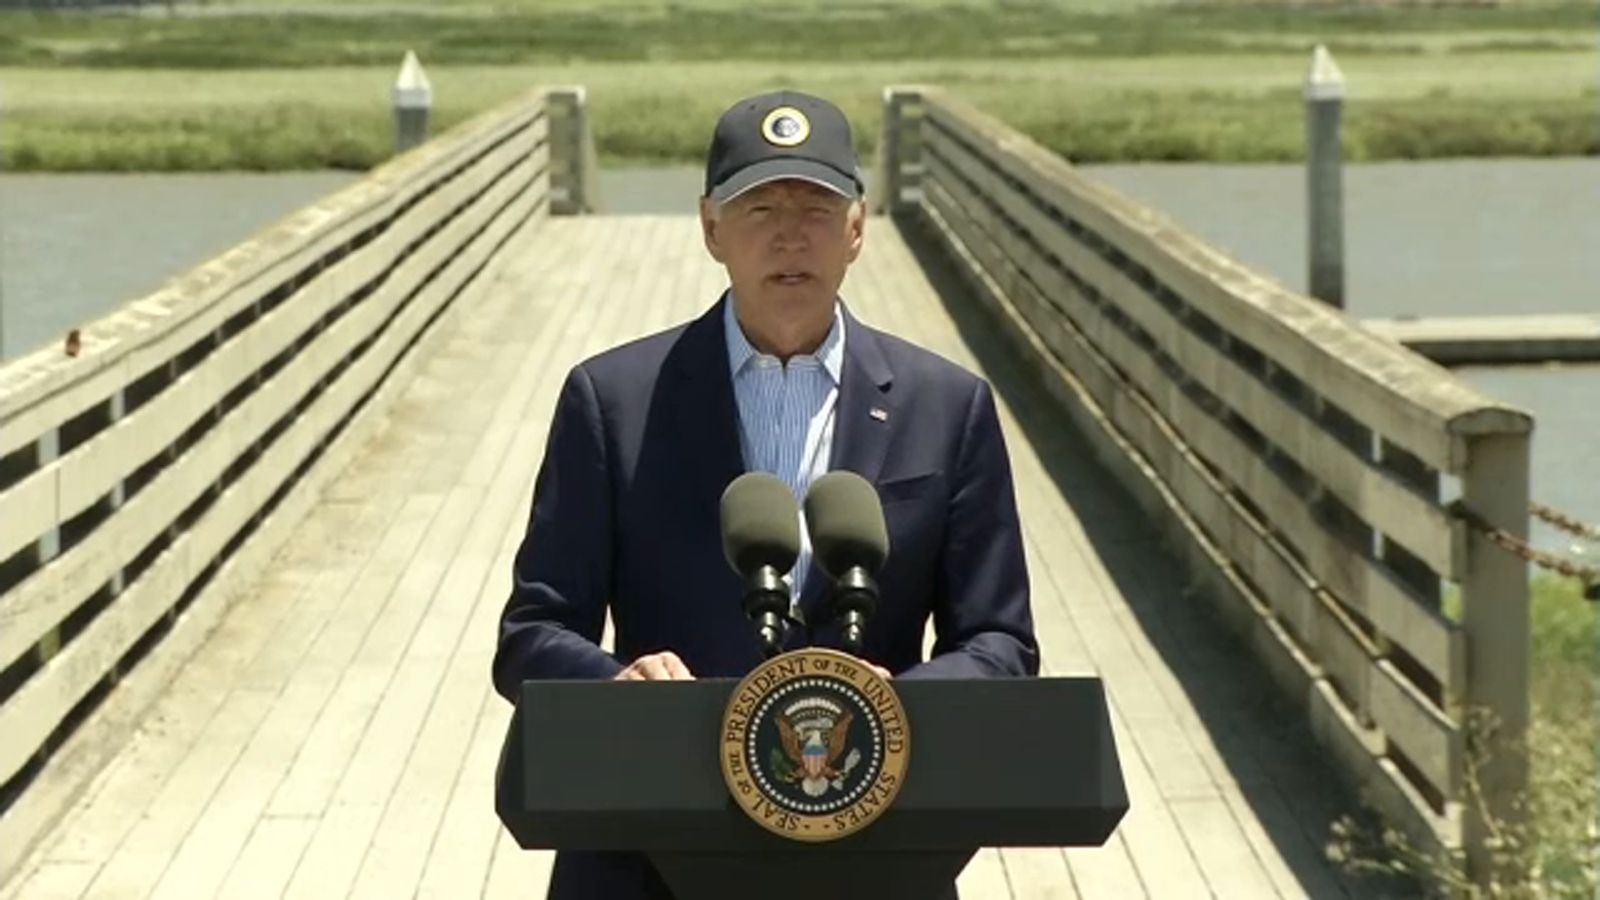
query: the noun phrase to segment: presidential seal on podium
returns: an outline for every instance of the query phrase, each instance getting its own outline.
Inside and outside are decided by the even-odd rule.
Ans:
[[[866,827],[889,807],[905,781],[911,735],[900,700],[889,683],[854,656],[824,648],[807,648],[775,656],[750,673],[735,689],[724,714],[720,748],[721,767],[727,787],[738,806],[758,824],[784,838],[810,842],[837,840]]]

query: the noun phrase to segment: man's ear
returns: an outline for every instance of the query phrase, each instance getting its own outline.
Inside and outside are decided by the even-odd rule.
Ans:
[[[847,217],[848,254],[847,258],[850,263],[855,262],[864,244],[864,229],[866,217],[865,201],[853,201]]]
[[[713,259],[720,263],[724,261],[718,237],[718,230],[719,222],[717,216],[717,211],[712,200],[702,197],[700,201],[700,216],[703,238],[706,248]]]

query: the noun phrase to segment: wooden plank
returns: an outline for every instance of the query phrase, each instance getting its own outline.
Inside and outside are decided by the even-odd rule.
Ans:
[[[164,639],[102,704],[88,724],[73,733],[51,759],[39,777],[0,820],[0,871],[14,871],[20,860],[128,736],[135,731],[143,715],[188,656],[206,640],[231,594],[261,575],[264,566],[295,527],[325,481],[338,472],[373,432],[382,412],[419,357],[424,357],[442,330],[436,326],[415,345],[415,353],[399,360],[389,378],[377,387],[364,412],[344,428],[323,451],[320,465],[312,469],[235,555],[221,567],[210,586],[179,619]]]
[[[341,505],[312,520],[300,534],[299,547],[289,547],[255,599],[231,608],[202,649],[186,664],[152,710],[148,721],[161,723],[161,728],[141,727],[95,781],[57,832],[59,840],[45,848],[49,860],[88,859],[104,862],[152,799],[169,771],[175,768],[190,743],[224,700],[234,675],[248,666],[261,638],[277,634],[285,622],[292,622],[306,595],[336,587],[340,578],[348,579],[364,557],[354,555],[341,534],[374,527],[393,513],[389,504],[374,503],[360,507]],[[314,567],[321,569],[316,578],[307,577]]]
[[[179,353],[260,296],[239,289],[248,284],[276,284],[393,211],[452,171],[459,160],[469,158],[506,135],[543,119],[542,97],[530,93],[466,122],[420,149],[383,165],[363,179],[300,211],[266,232],[177,277],[150,296],[134,302],[85,328],[86,353],[75,359],[43,351],[10,362],[0,370],[0,454],[4,454],[54,428]]]
[[[1445,797],[1453,800],[1462,797],[1464,769],[1464,741],[1460,725],[1436,706],[1387,660],[1376,660],[1369,683],[1370,709],[1374,722],[1422,773]]]
[[[1142,811],[1149,810],[1152,805],[1151,801],[1140,799],[1141,789],[1137,767],[1131,767],[1125,761],[1125,770],[1128,774],[1129,780],[1130,793],[1133,798],[1133,808],[1123,826],[1121,832],[1127,840],[1133,840],[1135,836],[1141,833],[1139,826]],[[1176,845],[1181,845],[1181,840],[1168,839],[1156,841],[1154,845],[1157,849],[1147,855],[1152,861],[1151,865],[1141,867],[1141,875],[1148,878],[1152,871],[1166,871],[1161,868],[1166,858],[1170,856],[1170,848]],[[1307,865],[1304,861],[1306,854],[1310,853],[1310,858],[1317,860],[1316,866],[1321,867],[1326,865],[1320,861],[1320,856],[1314,849],[1300,852],[1301,866]],[[1274,868],[1270,855],[1261,857],[1269,875],[1272,876],[1274,871],[1281,872],[1281,868]],[[1057,377],[1067,380],[1071,380],[1071,374],[1057,367],[1053,369]],[[1254,832],[1258,835],[1253,844],[1261,852],[1262,841],[1258,838],[1260,834],[1247,826],[1246,831],[1247,837]],[[1171,894],[1174,889],[1168,886],[1163,890],[1152,889],[1156,896],[1165,896]],[[1322,872],[1322,868],[1317,868],[1313,874],[1311,884],[1321,884],[1327,882],[1326,878],[1319,879],[1315,877],[1315,872]],[[1020,463],[1017,467],[1020,478],[1027,478],[1026,469]],[[1138,760],[1137,754],[1125,753],[1125,760]],[[1031,528],[1035,527],[1035,520],[1033,516],[1029,516],[1026,520]],[[1224,788],[1223,793],[1224,798],[1231,798],[1230,788]],[[1288,838],[1291,842],[1299,840],[1299,836],[1297,832]],[[1059,554],[1045,555],[1046,560],[1059,558]],[[1095,428],[1101,427],[1090,422],[1086,427]],[[1043,384],[1047,388],[1051,386],[1051,382],[1047,379]],[[1191,879],[1188,883],[1192,885],[1198,883],[1196,879]],[[1084,593],[1080,590],[1073,593],[1076,597]],[[1116,706],[1113,702],[1113,715],[1116,716]],[[1134,858],[1136,862],[1140,859],[1139,855],[1135,853]],[[1320,836],[1314,839],[1320,844]],[[1126,459],[1122,455],[1116,459]],[[1115,692],[1115,682],[1111,689]],[[1235,800],[1229,799],[1230,804]],[[1043,491],[1034,491],[1038,493]]]
[[[172,774],[156,798],[100,870],[90,888],[91,895],[148,895],[171,859],[171,855],[210,798],[250,734],[257,728],[273,698],[266,691],[235,692],[200,736],[190,753]]]
[[[1219,796],[1208,798],[1176,798],[1168,801],[1210,889],[1217,897],[1275,897],[1278,893],[1223,799]]]
[[[1311,695],[1310,716],[1312,730],[1319,742],[1341,765],[1344,772],[1362,791],[1363,801],[1375,809],[1412,842],[1412,846],[1428,854],[1447,847],[1459,847],[1461,839],[1459,806],[1452,804],[1443,816],[1434,813],[1423,798],[1389,760],[1382,758],[1382,734],[1374,730],[1362,728],[1327,683],[1319,683]]]
[[[82,896],[98,868],[98,862],[80,861],[49,862],[36,869],[25,882],[20,883],[0,896],[7,900],[74,900]]]
[[[0,559],[8,559],[14,554],[37,541],[63,520],[58,502],[59,488],[58,473],[52,465],[0,492]],[[8,604],[0,603],[0,669],[37,643],[38,634],[34,634],[31,640],[12,634],[14,613]],[[13,646],[18,647],[9,657],[5,654]]]
[[[477,723],[459,775],[455,782],[436,837],[428,854],[417,884],[417,897],[454,900],[466,889],[468,893],[476,893],[470,888],[485,884],[493,854],[503,827],[494,814],[494,773],[512,708],[491,692],[478,709]],[[527,894],[536,895],[542,886],[526,885]]]
[[[1000,848],[999,855],[1012,896],[1042,900],[1078,900],[1079,896],[1063,853],[1059,848]]]
[[[211,804],[163,878],[162,888],[208,894],[219,886],[231,861],[271,795],[320,704],[318,700],[326,696],[325,679],[315,678],[296,682],[291,690],[280,695],[280,701],[229,779],[234,793]],[[468,424],[479,428],[488,417],[496,391],[472,391],[468,407],[479,411]],[[507,347],[483,364],[490,371],[502,371],[517,362],[517,355]],[[427,470],[458,468],[469,453],[441,454]],[[503,525],[505,516],[496,516],[493,510],[484,509],[474,523],[475,529]],[[477,343],[485,336],[476,321],[451,346]],[[445,585],[436,596],[446,600],[467,594],[459,585]],[[433,634],[436,623],[423,622],[421,635]],[[439,368],[439,353],[429,361],[429,371]],[[422,818],[412,821],[419,835]],[[285,678],[280,674],[275,689]],[[479,316],[491,311],[479,309]]]
[[[981,159],[952,139],[935,137],[930,143],[929,169],[952,192],[967,182],[975,198],[966,202],[991,204],[1009,220],[1008,225],[991,215],[997,229],[1015,229],[1055,257],[1058,263],[1106,295],[1106,301],[1150,335],[1162,350],[1211,395],[1227,405],[1345,503],[1380,530],[1399,539],[1447,578],[1458,579],[1464,563],[1455,552],[1460,525],[1436,504],[1355,453],[1267,384],[1180,322],[1142,286],[1080,242]],[[1057,266],[1024,242],[1025,254],[1011,252],[1014,261],[1087,335],[1124,334],[1100,309],[1082,298]],[[1116,360],[1145,359],[1148,351],[1125,339],[1118,348],[1106,347],[1106,352]],[[1174,389],[1145,387],[1154,395]],[[1065,305],[1063,294],[1078,302]]]
[[[238,449],[247,447],[263,434],[360,341],[392,314],[392,305],[405,296],[396,285],[413,284],[417,274],[426,274],[438,257],[497,209],[509,189],[509,181],[486,196],[484,205],[457,219],[418,254],[405,261],[379,292],[314,339],[295,362],[268,381],[223,419],[227,428],[219,427],[163,472],[106,523],[58,561],[37,571],[0,600],[0,615],[5,615],[7,627],[0,631],[0,666],[13,661],[139,552],[233,462]],[[159,398],[109,433],[131,433],[142,423],[171,419],[186,422],[233,387],[219,382],[222,368],[204,366],[179,382],[199,387],[169,389],[170,402],[189,409],[187,414],[172,406],[160,408]],[[483,247],[506,226],[500,223],[473,245]],[[55,467],[38,472],[37,478],[55,478]],[[241,353],[249,354],[250,341],[243,341]],[[129,459],[140,465],[145,457],[134,454]],[[280,347],[274,343],[268,347],[274,355]],[[297,331],[280,336],[287,342]],[[458,265],[457,272],[471,271]]]
[[[1006,878],[1006,873],[999,854],[995,848],[983,848],[976,853],[956,879],[959,896],[976,898],[980,900],[1006,900],[1018,895],[1014,894]]]
[[[386,803],[396,815],[393,832],[411,840],[411,831],[424,830],[425,817],[404,814],[411,805],[394,794],[394,779],[400,777],[404,754],[397,754],[389,765],[372,765],[350,770],[334,792],[331,804],[288,892],[311,888],[319,892],[357,877],[367,839]],[[514,534],[513,512],[526,498],[510,485],[531,480],[537,455],[513,454],[517,467],[499,475],[487,493],[500,499],[475,515],[473,528],[445,579],[483,580],[487,557],[473,563],[471,547],[495,543],[500,534]],[[411,699],[407,694],[431,690],[438,680],[420,660],[414,660],[396,667],[397,677],[412,683],[412,688],[391,682],[361,742],[375,745],[370,753],[355,747],[355,759],[391,755],[389,749],[380,755],[375,747],[405,746],[416,725],[409,720],[427,709],[427,701]],[[531,352],[517,351],[526,375],[520,380],[537,382],[541,392],[553,395],[561,379],[553,361],[560,357],[560,318],[540,329],[538,339]],[[467,691],[487,689],[482,677],[484,659],[458,672],[458,683]],[[438,596],[471,597],[478,593],[464,584],[435,591]],[[453,629],[430,626],[425,618],[415,631],[420,641],[426,634]],[[557,307],[562,317],[582,307],[575,303]],[[484,374],[507,369],[508,365],[486,366]],[[384,875],[384,865],[376,864],[366,870]],[[380,852],[377,859],[396,860],[389,852]],[[509,301],[515,296],[508,292],[503,299]]]
[[[448,271],[435,279],[357,363],[281,436],[269,458],[253,467],[215,502],[199,524],[170,548],[121,598],[93,621],[84,632],[0,708],[0,728],[23,738],[0,746],[0,776],[15,772],[67,711],[146,628],[173,603],[196,574],[211,561],[238,526],[248,519],[337,419],[346,414],[356,396],[351,387],[368,388],[384,371],[378,364],[393,359],[462,275],[470,273],[488,250],[496,230],[506,230],[515,220],[506,214],[465,253],[453,258]],[[231,451],[226,434],[214,432],[196,453],[196,459]],[[319,339],[338,340],[338,326],[361,321],[359,314],[345,317]],[[287,369],[283,374],[288,379],[305,370]],[[252,397],[271,396],[269,388]]]
[[[1391,343],[1375,337],[1334,310],[1290,292],[1219,253],[1164,218],[1081,176],[1067,163],[1009,127],[940,91],[929,95],[926,121],[971,143],[1030,190],[1094,232],[1197,308],[1304,381],[1316,383],[1327,398],[1439,469],[1457,473],[1465,458],[1461,434],[1506,431],[1527,433],[1532,419],[1493,401],[1452,376]]]
[[[1192,475],[1174,462],[1172,441],[1197,441],[1205,455],[1255,495],[1258,507],[1273,510],[1280,524],[1306,555],[1315,575],[1334,582],[1329,586],[1384,630],[1385,636],[1402,645],[1440,680],[1449,679],[1461,669],[1462,646],[1459,629],[1436,611],[1419,604],[1404,584],[1368,558],[1345,545],[1321,527],[1298,497],[1241,441],[1173,385],[1133,343],[1114,328],[1104,328],[1098,342],[1145,391],[1144,400],[1118,401],[1108,374],[1102,400],[1126,434],[1151,434],[1145,423],[1133,420],[1146,415],[1157,417],[1165,439],[1149,437],[1137,443],[1157,463],[1167,481],[1182,491],[1182,478]],[[1311,585],[1266,533],[1195,463],[1190,466],[1218,495],[1189,489],[1185,499],[1210,532],[1258,582],[1273,589],[1268,592],[1305,641],[1317,641],[1318,608],[1309,601]],[[1032,281],[1009,260],[1021,256],[1023,263],[1041,263],[1021,242],[1013,242],[1006,256],[998,249],[983,254],[984,265],[1002,272],[1015,297],[1031,297],[1030,309],[1047,304]],[[981,200],[958,184],[953,186],[948,205],[982,220]],[[1067,359],[1076,344],[1058,327],[1051,347]],[[1075,290],[1063,280],[1051,286],[1064,303],[1082,303]],[[943,205],[944,182],[929,187],[930,200]],[[990,226],[1004,236],[1003,225]],[[1033,321],[1054,319],[1046,313]]]
[[[465,204],[474,200],[516,160],[531,155],[536,167],[542,150],[535,154],[536,135],[531,133],[507,143],[407,211],[376,240],[317,275],[285,302],[217,349],[195,369],[164,390],[117,427],[107,429],[59,460],[62,489],[62,516],[71,517],[106,493],[135,467],[174,441],[224,398],[226,394],[312,330],[328,312],[377,275],[390,271],[415,242]],[[532,170],[524,167],[516,177],[526,179]],[[393,277],[405,284],[398,270]]]
[[[548,884],[555,854],[548,850],[524,851],[516,845],[509,832],[502,829],[498,832],[491,863],[482,894],[483,900],[525,900],[531,894],[536,895],[541,886]]]
[[[259,819],[217,896],[231,898],[272,900],[281,897],[289,876],[315,830],[316,819],[309,817],[266,816]]]

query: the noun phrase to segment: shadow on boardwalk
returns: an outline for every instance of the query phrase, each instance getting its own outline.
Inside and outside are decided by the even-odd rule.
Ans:
[[[1424,896],[1426,890],[1410,880],[1352,876],[1335,870],[1320,854],[1337,819],[1348,812],[1372,826],[1350,784],[1334,769],[1310,731],[1304,709],[1285,696],[1248,647],[1214,612],[1207,598],[1190,590],[1179,558],[1164,548],[1134,499],[1095,458],[1093,448],[1043,386],[1024,368],[1013,346],[996,327],[990,312],[977,304],[968,285],[923,224],[897,218],[899,229],[964,341],[1010,409],[1063,498],[1088,523],[1087,537],[1149,641],[1174,673],[1243,796],[1305,890],[1311,897],[1404,898]]]

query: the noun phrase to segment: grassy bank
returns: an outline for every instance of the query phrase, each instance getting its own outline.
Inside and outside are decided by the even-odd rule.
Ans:
[[[1401,53],[1450,57],[1508,50],[1591,51],[1595,16],[1591,3],[1521,4],[1482,9],[1429,9],[1406,5],[1316,8],[1200,3],[1094,12],[1073,3],[947,3],[916,0],[843,5],[729,4],[714,0],[694,0],[667,5],[512,4],[501,14],[365,15],[261,15],[182,17],[9,13],[0,18],[0,65],[232,69],[362,65],[393,62],[409,48],[436,64],[546,64],[566,61],[667,62],[724,59],[814,61],[1079,58],[1237,53],[1300,53],[1317,40],[1335,41],[1342,54]]]
[[[1511,831],[1515,849],[1508,851],[1530,875],[1525,883],[1504,885],[1497,897],[1590,898],[1600,886],[1600,850],[1594,829],[1600,807],[1596,786],[1600,781],[1600,667],[1600,605],[1584,599],[1578,581],[1540,573],[1532,582],[1531,723],[1529,733],[1529,791],[1525,801],[1529,820],[1525,829]],[[1402,863],[1425,880],[1460,878],[1431,862],[1411,858],[1409,851],[1383,846],[1371,833],[1363,833],[1352,843],[1339,842],[1344,853],[1354,852],[1353,868],[1387,867]],[[1453,618],[1460,617],[1459,595],[1453,592],[1445,597],[1445,611]]]
[[[883,85],[899,83],[941,84],[1074,161],[1159,160],[1281,161],[1301,158],[1303,55],[1256,55],[847,63],[718,62],[673,64],[585,62],[543,66],[430,66],[439,130],[540,82],[587,85],[603,164],[692,162],[702,158],[710,124],[726,104],[747,92],[792,85],[833,97],[852,115],[863,154],[875,151]],[[197,72],[158,69],[2,68],[0,86],[8,102],[0,128],[0,154],[8,171],[366,168],[388,156],[392,142],[388,94],[394,66],[349,67]],[[1345,114],[1346,158],[1357,160],[1459,156],[1550,156],[1600,153],[1590,52],[1495,53],[1476,58],[1469,69],[1445,69],[1410,55],[1369,54],[1341,60],[1352,87]]]
[[[523,0],[497,16],[471,4],[442,6],[432,15],[249,16],[195,17],[0,14],[0,163],[10,170],[363,169],[387,157],[391,142],[387,90],[403,51],[416,48],[434,80],[437,130],[543,81],[587,84],[603,163],[694,162],[702,156],[709,124],[728,102],[744,93],[789,84],[839,99],[857,122],[864,154],[873,152],[883,85],[912,82],[944,85],[1076,161],[1186,160],[1275,161],[1299,159],[1302,142],[1301,86],[1311,45],[1323,40],[1335,51],[1351,84],[1346,113],[1347,155],[1354,160],[1464,156],[1550,156],[1600,153],[1592,42],[1595,13],[1587,4],[1514,3],[1491,9],[1281,8],[1222,2],[1106,12],[1103,2],[934,4],[929,0],[894,0],[844,9],[820,3],[746,8],[721,0],[672,4],[609,2],[596,10],[557,0]]]

